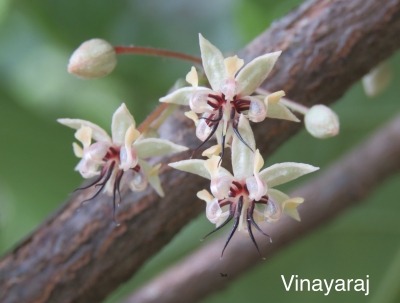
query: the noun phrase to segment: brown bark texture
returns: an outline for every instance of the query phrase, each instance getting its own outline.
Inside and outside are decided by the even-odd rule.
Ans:
[[[344,156],[329,168],[321,172],[311,181],[295,190],[291,196],[300,196],[305,198],[306,203],[301,206],[299,210],[302,219],[300,223],[290,218],[285,218],[273,224],[266,224],[262,227],[274,240],[270,244],[263,235],[258,234],[256,238],[263,256],[268,260],[278,251],[323,224],[327,223],[334,218],[341,212],[357,204],[382,182],[392,175],[400,171],[400,115],[399,115],[366,141]],[[168,269],[127,298],[123,303],[164,303],[197,302],[211,294],[222,290],[244,272],[255,266],[261,266],[265,263],[261,259],[248,236],[237,234],[220,261],[221,250],[226,241],[226,235],[204,246],[177,264]]]
[[[122,204],[116,216],[122,226],[115,228],[112,220],[111,199],[103,194],[78,211],[81,201],[93,194],[92,190],[78,191],[71,195],[63,206],[14,249],[0,259],[0,302],[8,303],[79,302],[99,302],[130,277],[153,255],[163,247],[186,224],[203,210],[203,204],[197,201],[195,194],[199,189],[207,187],[207,182],[195,176],[172,170],[164,166],[161,177],[163,186],[167,194],[161,199],[150,189],[140,193],[124,191]],[[271,91],[284,89],[289,98],[305,104],[330,103],[338,99],[356,81],[369,70],[400,47],[400,0],[354,0],[350,1],[334,0],[315,0],[305,2],[302,6],[275,23],[242,51],[239,55],[247,60],[269,51],[284,50],[277,65],[263,87]],[[254,130],[258,147],[266,157],[300,128],[300,124],[271,120],[254,126]],[[192,123],[184,117],[180,108],[159,128],[161,137],[194,148],[199,143],[194,134]],[[189,152],[173,158],[161,159],[165,163],[189,157]]]

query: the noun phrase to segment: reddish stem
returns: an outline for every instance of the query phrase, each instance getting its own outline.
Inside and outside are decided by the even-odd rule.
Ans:
[[[163,49],[158,49],[149,47],[133,46],[115,46],[114,48],[117,54],[135,54],[155,56],[166,57],[189,61],[193,62],[197,64],[201,64],[202,62],[201,58],[200,58],[186,54]]]

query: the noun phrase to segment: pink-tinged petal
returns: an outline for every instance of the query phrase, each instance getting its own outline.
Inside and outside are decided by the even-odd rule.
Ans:
[[[301,176],[315,171],[319,169],[319,168],[308,164],[291,162],[285,162],[283,163],[275,164],[265,169],[260,172],[260,177],[263,182],[269,187],[274,187],[281,184],[286,183],[295,179]]]
[[[108,149],[108,145],[101,142],[97,142],[93,144],[88,148],[83,151],[83,156],[81,160],[76,167],[75,170],[79,171],[81,175],[85,178],[90,178],[94,176],[99,174],[100,165],[101,166],[104,164],[103,159],[106,154]]]
[[[219,91],[227,78],[226,70],[223,56],[220,50],[212,44],[199,33],[199,41],[201,53],[202,62],[205,73],[213,90],[215,91]]]
[[[79,172],[83,178],[91,178],[97,175],[99,175],[100,171],[99,170],[99,166],[97,162],[91,160],[86,158],[82,158],[79,162],[75,168],[75,170]]]
[[[267,77],[271,71],[274,65],[281,53],[281,50],[276,52],[270,53],[258,57],[254,59],[245,66],[239,73],[236,78],[237,84],[237,94],[240,96],[244,96],[251,95],[263,82]]]
[[[131,190],[136,192],[145,190],[148,184],[148,181],[146,176],[144,172],[142,171],[137,172],[133,170],[129,170],[124,173],[123,179],[125,183],[126,182]]]
[[[236,135],[233,136],[232,143],[232,162],[233,172],[236,179],[241,180],[253,175],[253,164],[255,145],[255,141],[253,133],[248,120],[242,115],[240,115],[238,129],[241,139]]]
[[[229,195],[230,188],[232,184],[233,180],[233,177],[229,175],[225,175],[221,174],[213,178],[212,176],[211,180],[210,189],[214,196],[219,199],[227,198]]]
[[[280,219],[282,215],[282,209],[280,205],[271,199],[272,200],[269,200],[265,208],[264,215],[268,222],[272,222],[276,221]]]
[[[206,214],[207,218],[211,223],[215,224],[219,221],[221,216],[223,212],[219,204],[217,199],[215,199],[210,202],[207,203],[206,210]]]
[[[85,126],[91,128],[92,130],[92,137],[95,141],[111,143],[111,139],[107,133],[107,132],[97,125],[91,122],[84,120],[78,119],[60,118],[62,119],[57,119],[58,122],[64,125],[77,130]]]
[[[248,113],[248,117],[250,121],[255,122],[260,122],[264,120],[266,118],[267,114],[267,109],[263,101],[262,101],[257,98],[249,97],[250,101],[250,105]]]
[[[209,98],[208,100],[208,95],[211,93],[216,94],[215,92],[208,90],[195,90],[197,91],[193,91],[192,97],[190,98],[189,105],[192,111],[199,114],[202,113],[210,113],[214,111],[215,109],[208,104]]]
[[[112,131],[112,138],[114,143],[120,146],[124,144],[125,139],[125,135],[129,127],[133,126],[134,129],[135,127],[135,121],[133,117],[129,111],[124,103],[122,103],[120,107],[117,109],[113,115],[112,119],[112,123],[111,127]]]
[[[196,127],[196,136],[197,136],[199,140],[203,141],[207,139],[210,134],[212,130],[212,128],[207,125],[206,120],[207,119],[200,119]],[[203,118],[207,118],[210,116],[207,114],[203,116]]]

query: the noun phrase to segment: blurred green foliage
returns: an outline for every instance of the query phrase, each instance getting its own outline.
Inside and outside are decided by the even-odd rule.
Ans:
[[[63,1],[57,0],[19,1],[12,2],[3,0],[0,4],[0,122],[1,155],[0,160],[0,253],[5,253],[30,232],[52,212],[59,207],[81,180],[73,168],[77,162],[72,153],[73,132],[57,124],[54,119],[61,117],[77,117],[93,121],[108,129],[112,113],[122,101],[126,102],[140,122],[155,106],[158,99],[172,86],[176,79],[185,75],[190,67],[185,63],[155,58],[122,56],[115,72],[107,78],[90,81],[79,80],[67,74],[66,67],[69,55],[84,40],[95,37],[104,38],[114,44],[133,44],[167,48],[198,55],[198,32],[202,33],[224,51],[233,51],[239,49],[268,26],[272,21],[288,12],[300,0],[267,1],[261,0],[149,1]],[[233,283],[230,287],[209,298],[203,302],[339,302],[399,302],[400,296],[393,290],[399,277],[387,268],[399,263],[398,258],[400,228],[398,218],[400,207],[398,200],[399,176],[388,181],[362,204],[345,213],[341,217],[291,246]],[[267,165],[279,161],[296,161],[310,163],[324,168],[356,143],[361,141],[398,111],[398,88],[394,84],[374,101],[365,97],[360,85],[356,85],[334,106],[341,118],[341,134],[337,138],[320,141],[303,132],[291,140],[275,155],[267,161]],[[198,241],[212,227],[202,215],[186,228],[130,281],[111,296],[106,302],[117,302],[125,294],[200,245]],[[318,293],[285,292],[280,278],[281,274],[295,274],[309,278],[362,278],[369,274],[372,294],[368,298],[360,293],[333,293],[328,296]],[[396,74],[400,75],[400,57],[391,58],[391,65]],[[202,203],[194,197],[192,203]]]

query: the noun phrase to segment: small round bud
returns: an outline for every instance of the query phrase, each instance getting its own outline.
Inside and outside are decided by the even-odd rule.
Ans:
[[[327,138],[332,137],[338,134],[340,126],[339,125],[339,121],[338,117],[335,112],[328,107],[324,105],[315,105],[309,109],[309,111],[305,115],[305,126],[308,132],[313,136],[319,138]]]
[[[68,66],[68,72],[79,77],[86,79],[90,79],[99,78],[107,75],[112,72],[116,65],[117,64],[116,53],[113,46],[105,40],[99,39],[91,39],[81,44],[74,52],[70,58]]]

